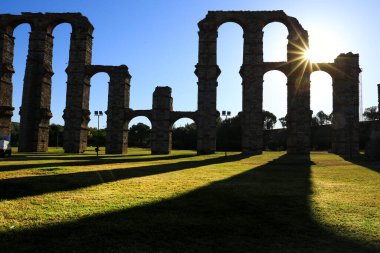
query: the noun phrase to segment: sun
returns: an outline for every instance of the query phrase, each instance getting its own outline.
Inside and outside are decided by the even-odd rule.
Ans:
[[[344,52],[343,44],[337,34],[331,33],[330,32],[318,29],[313,29],[315,30],[310,30],[309,35],[310,33],[309,42],[309,48],[304,51],[303,57],[310,62],[314,63],[333,62],[336,57],[341,53]]]
[[[312,50],[308,49],[306,49],[303,53],[303,58],[307,60],[307,61],[311,61],[312,57],[313,59],[313,54]]]

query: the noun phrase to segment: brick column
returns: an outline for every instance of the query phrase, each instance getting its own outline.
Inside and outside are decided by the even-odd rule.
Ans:
[[[242,150],[244,153],[257,154],[262,154],[263,138],[263,116],[262,112],[263,94],[263,75],[264,75],[262,67],[263,59],[263,32],[252,27],[251,30],[245,31],[244,38],[244,42],[243,63],[240,72],[242,78],[243,92],[243,108],[241,117],[242,121]]]
[[[10,34],[5,31],[5,27],[1,27],[0,32],[0,136],[5,136],[10,135],[11,123],[11,117],[13,116],[12,97],[12,76],[14,72],[13,64],[14,37]]]
[[[40,152],[47,151],[49,138],[49,121],[52,116],[50,109],[51,97],[51,78],[53,74],[52,67],[52,56],[53,36],[47,31],[47,27],[41,26],[33,26],[30,34],[27,60],[24,79],[22,102],[20,114],[19,151],[26,152]]]
[[[216,62],[217,38],[217,29],[216,25],[202,21],[198,24],[200,29],[199,34],[199,48],[198,63],[195,72],[198,78],[198,92],[197,139],[197,148],[198,154],[210,154],[215,152],[216,148],[216,120],[219,115],[216,109],[216,101],[217,79],[220,74],[220,70]]]
[[[296,36],[294,33],[289,35],[289,41],[287,49],[288,53],[287,78],[288,78],[287,85],[288,94],[287,105],[287,131],[288,135],[287,140],[287,149],[288,153],[303,154],[308,154],[310,151],[311,116],[312,113],[310,109],[310,77],[311,73],[308,64],[309,64],[302,56],[304,51],[303,50],[308,47],[308,35],[306,31],[298,31]]]
[[[127,153],[128,145],[128,123],[124,115],[125,109],[129,109],[130,95],[130,81],[131,77],[128,71],[128,66],[122,65],[110,73],[109,92],[108,98],[107,119],[106,151],[107,154],[118,154]]]
[[[85,66],[91,64],[92,50],[92,36],[93,28],[87,19],[83,18],[82,23],[73,28],[71,35],[69,61],[69,65],[66,71],[68,75],[66,102],[66,106],[63,117],[65,121],[64,138],[64,149],[66,153],[80,153],[85,151],[87,146],[87,139],[88,123],[90,119],[89,104],[90,81],[90,77],[86,75]]]
[[[359,153],[359,75],[361,71],[359,64],[359,55],[357,54],[347,53],[349,54],[341,54],[334,60],[334,66],[336,70],[333,77],[333,118],[332,123],[333,129],[332,152],[350,158],[357,156]]]
[[[151,146],[152,154],[169,154],[171,150],[171,127],[170,114],[173,110],[172,104],[173,100],[171,96],[171,88],[166,86],[167,87],[156,87],[156,88],[153,94],[152,119],[152,131]]]

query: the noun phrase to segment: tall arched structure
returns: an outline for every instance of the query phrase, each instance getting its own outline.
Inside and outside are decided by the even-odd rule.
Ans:
[[[116,66],[90,65],[86,67],[86,78],[92,79],[90,78],[97,73],[103,72],[108,74],[110,79],[108,93],[107,119],[106,144],[106,154],[119,154],[127,152],[128,142],[128,125],[125,118],[125,109],[129,109],[130,95],[130,82],[131,76],[126,65]],[[89,95],[86,99],[89,101]]]
[[[312,71],[317,70],[321,70],[327,72],[332,77],[333,99],[332,140],[332,152],[347,157],[353,157],[359,155],[359,75],[361,71],[359,64],[359,54],[348,53],[346,54],[340,54],[334,61],[334,63],[316,63],[311,66]]]
[[[69,61],[66,71],[68,76],[66,100],[66,106],[63,117],[65,121],[64,144],[64,152],[73,153],[85,152],[87,144],[87,132],[90,112],[89,107],[90,77],[97,72],[109,73],[110,81],[107,116],[107,153],[123,153],[127,151],[127,124],[133,116],[145,115],[152,121],[152,154],[169,154],[171,147],[171,126],[178,117],[190,117],[197,123],[197,147],[199,155],[216,152],[216,120],[219,114],[216,108],[217,79],[220,73],[216,58],[217,29],[220,25],[227,22],[234,22],[240,25],[244,32],[243,64],[240,70],[243,88],[243,97],[241,117],[242,125],[242,151],[251,154],[261,154],[263,144],[263,75],[270,70],[279,70],[287,76],[287,145],[288,153],[308,153],[310,149],[310,73],[315,70],[322,70],[330,74],[333,79],[333,138],[332,152],[351,157],[358,154],[359,72],[359,56],[351,53],[339,55],[333,63],[310,64],[304,57],[304,52],[308,47],[308,34],[295,18],[287,16],[283,11],[211,11],[199,24],[199,53],[195,73],[198,78],[198,112],[174,112],[172,108],[171,87],[157,87],[154,93],[152,110],[130,110],[129,105],[129,90],[131,77],[126,66],[91,66],[93,27],[87,18],[78,13],[24,13],[20,15],[0,14],[0,136],[9,135],[13,113],[12,100],[12,86],[14,39],[13,31],[19,24],[26,23],[30,24],[31,28],[21,110],[20,142],[19,151],[46,151],[48,146],[48,137],[49,121],[52,115],[50,110],[51,100],[52,54],[53,40],[52,31],[59,23],[69,23],[72,27]],[[280,22],[288,28],[287,62],[263,62],[263,27],[272,22]]]
[[[216,149],[216,119],[219,115],[216,105],[217,79],[220,73],[216,58],[216,44],[218,27],[222,24],[228,22],[235,22],[243,28],[244,34],[244,41],[243,64],[240,71],[242,77],[243,93],[242,127],[243,137],[242,149],[244,153],[258,154],[262,152],[263,141],[262,110],[263,77],[266,72],[272,70],[280,70],[288,77],[288,112],[287,116],[288,126],[288,153],[308,153],[310,146],[310,94],[309,69],[305,60],[302,56],[304,51],[308,48],[308,35],[296,19],[288,16],[282,11],[260,11],[256,12],[246,11],[209,11],[205,19],[198,23],[199,29],[199,53],[195,73],[198,78],[198,154],[214,153]],[[287,62],[263,62],[263,27],[272,22],[280,22],[288,28]]]
[[[52,116],[50,109],[51,101],[51,78],[53,74],[52,65],[53,32],[54,27],[61,23],[69,23],[72,27],[69,62],[66,71],[68,75],[66,107],[64,114],[65,124],[64,143],[66,152],[83,152],[86,147],[87,129],[89,119],[88,102],[85,97],[88,97],[90,84],[85,72],[85,66],[91,64],[93,27],[87,18],[78,13],[22,13],[22,15],[0,15],[0,78],[1,82],[0,113],[0,135],[8,135],[10,131],[11,118],[13,114],[12,99],[13,52],[14,48],[13,30],[20,24],[25,23],[30,24],[32,29],[29,39],[29,48],[25,72],[22,104],[20,112],[20,136],[19,151],[46,151],[48,147],[48,137],[49,121]]]

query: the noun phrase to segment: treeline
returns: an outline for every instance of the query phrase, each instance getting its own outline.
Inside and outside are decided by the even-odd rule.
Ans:
[[[237,151],[241,150],[242,132],[240,115],[226,119],[219,118],[217,121],[217,143],[217,150],[222,150]],[[326,126],[331,124],[332,120],[332,114],[328,115],[321,110],[313,116],[311,121],[312,131],[311,141],[313,146],[317,149],[329,149],[330,137],[328,129],[320,126]],[[184,126],[178,127],[173,126],[172,133],[172,149],[182,149],[195,150],[197,145],[197,127],[195,123],[191,123]],[[150,127],[142,123],[138,123],[130,127],[129,132],[128,141],[130,147],[134,147],[149,148],[151,131]],[[264,131],[264,148],[274,150],[279,150],[286,149],[286,131],[280,129],[275,131]],[[49,146],[56,147],[63,147],[63,134],[64,128],[62,125],[52,124],[49,130]],[[105,146],[106,138],[106,129],[97,130],[97,128],[90,127],[88,133],[88,146]],[[272,113],[268,111],[263,111],[263,130],[272,130],[277,122],[277,117]],[[379,119],[379,114],[376,106],[365,108],[365,112],[363,113],[364,119],[370,121]],[[12,123],[11,136],[13,146],[18,146],[18,141],[19,123]],[[286,128],[286,116],[279,119],[283,128]]]

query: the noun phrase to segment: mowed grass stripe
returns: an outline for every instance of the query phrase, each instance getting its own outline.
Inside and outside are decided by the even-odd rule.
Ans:
[[[260,156],[246,157],[234,153],[226,160],[223,153],[210,156],[194,156],[136,163],[134,168],[119,167],[121,163],[68,167],[83,175],[99,173],[96,183],[82,183],[71,188],[64,184],[53,189],[64,188],[60,191],[52,191],[47,187],[40,187],[44,190],[36,195],[21,190],[20,197],[0,201],[0,243],[13,252],[32,249],[47,253],[53,244],[56,252],[120,252],[195,251],[318,252],[377,252],[379,248],[380,215],[378,193],[380,189],[378,172],[373,164],[366,166],[349,162],[329,153],[312,153],[310,159],[285,156],[283,152],[267,152]],[[150,166],[149,173],[145,172],[126,177],[116,175],[116,171],[143,170]],[[47,176],[68,176],[61,170],[51,171],[42,167],[43,174],[35,178]],[[105,177],[100,171],[115,173],[116,180],[109,179],[111,175]],[[173,156],[191,154],[186,151],[176,151]],[[18,172],[28,174],[28,168]],[[144,154],[148,161],[151,156]],[[30,171],[39,170],[33,167]]]

